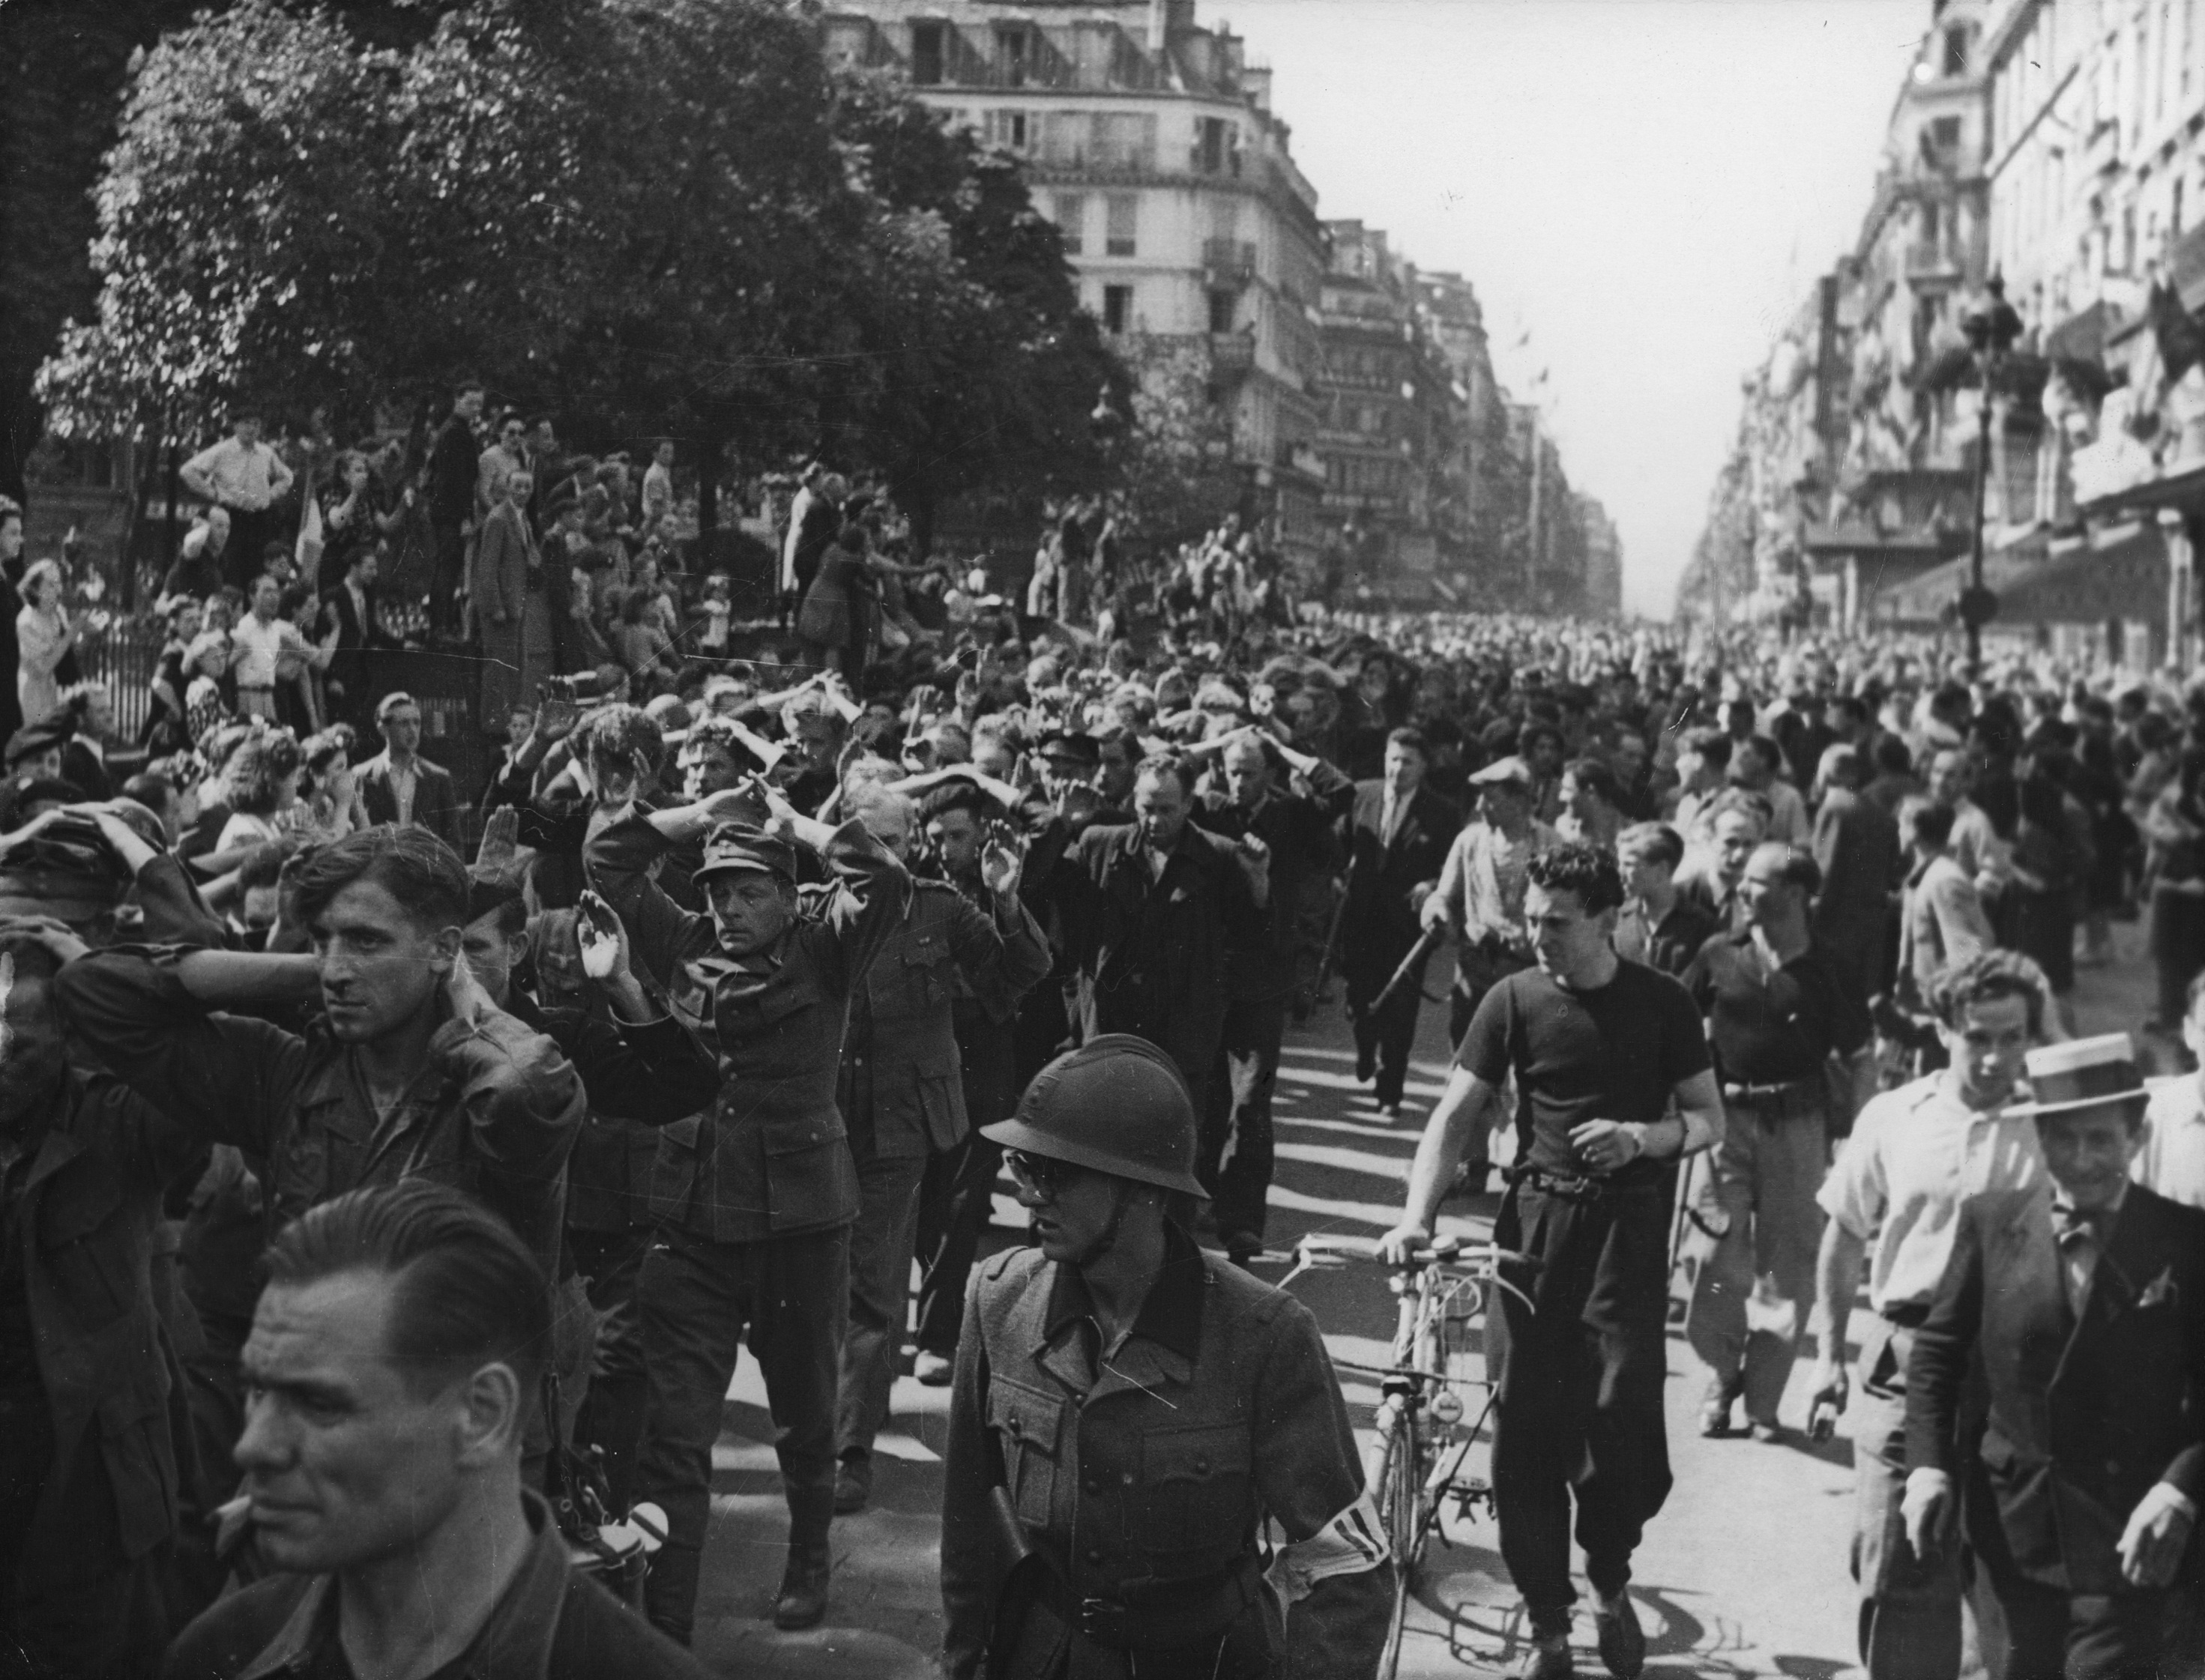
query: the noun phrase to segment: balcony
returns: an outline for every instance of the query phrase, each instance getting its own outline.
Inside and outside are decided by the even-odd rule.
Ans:
[[[1907,281],[1917,288],[1955,285],[1962,281],[1965,269],[1965,257],[1958,242],[1943,240],[1914,241],[1905,252],[1905,270]]]
[[[1221,238],[1205,239],[1203,247],[1203,262],[1207,286],[1221,288],[1243,288],[1255,279],[1257,261],[1256,246],[1253,241],[1240,241]]]
[[[1256,341],[1253,332],[1212,333],[1209,335],[1212,374],[1221,379],[1239,380],[1245,377],[1255,369]]]

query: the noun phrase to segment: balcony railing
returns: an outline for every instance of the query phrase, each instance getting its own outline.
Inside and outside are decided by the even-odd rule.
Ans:
[[[1245,286],[1254,278],[1257,263],[1256,246],[1252,241],[1241,241],[1223,238],[1209,238],[1203,244],[1203,263],[1209,286]]]
[[[1251,371],[1255,365],[1256,342],[1253,333],[1226,332],[1209,335],[1213,372],[1221,376],[1241,377]]]

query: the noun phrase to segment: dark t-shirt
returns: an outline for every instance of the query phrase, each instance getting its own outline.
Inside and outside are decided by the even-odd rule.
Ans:
[[[1815,1077],[1831,1053],[1851,1056],[1869,1040],[1870,1020],[1813,947],[1772,973],[1750,931],[1709,939],[1683,977],[1684,987],[1709,1018],[1716,1062],[1725,1080],[1752,1084],[1783,1083]]]
[[[1515,973],[1496,983],[1480,1003],[1457,1053],[1457,1064],[1495,1088],[1513,1071],[1518,1079],[1518,1159],[1558,1173],[1582,1172],[1568,1141],[1572,1128],[1592,1119],[1651,1124],[1662,1117],[1673,1086],[1710,1066],[1707,1042],[1691,999],[1677,982],[1640,964],[1620,959],[1615,976],[1607,986],[1586,992],[1569,991],[1537,968]],[[1675,1163],[1641,1159],[1612,1176],[1620,1183],[1656,1178]]]

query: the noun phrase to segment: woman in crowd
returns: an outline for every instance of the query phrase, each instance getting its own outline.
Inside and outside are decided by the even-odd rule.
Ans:
[[[874,621],[874,583],[868,561],[866,537],[862,526],[847,523],[824,555],[799,614],[798,632],[805,646],[807,661],[823,668],[838,664],[853,691],[859,691],[869,656]]]
[[[25,603],[17,616],[15,627],[19,652],[16,693],[24,725],[42,721],[60,708],[58,669],[76,643],[80,631],[62,607],[63,578],[59,563],[48,558],[33,563],[25,573],[20,591]]]
[[[340,723],[304,742],[300,750],[306,778],[300,792],[299,828],[318,840],[332,841],[368,824],[349,759],[355,739],[350,727]]]
[[[303,763],[298,743],[287,733],[271,729],[257,734],[241,747],[224,774],[230,815],[216,843],[215,852],[223,854],[277,840],[300,824],[299,790]]]

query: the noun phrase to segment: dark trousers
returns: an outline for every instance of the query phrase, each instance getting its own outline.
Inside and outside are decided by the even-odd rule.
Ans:
[[[908,1315],[916,1214],[926,1157],[893,1156],[861,1159],[857,1164],[860,1202],[859,1220],[850,1234],[848,1316],[841,1355],[836,1436],[837,1455],[845,1459],[869,1457],[875,1438],[889,1416],[895,1367]]]
[[[849,1229],[839,1228],[746,1243],[719,1243],[685,1232],[667,1232],[645,1260],[638,1291],[648,1380],[646,1422],[637,1477],[638,1499],[658,1503],[669,1516],[669,1538],[654,1560],[645,1592],[650,1620],[685,1645],[692,1627],[701,1553],[710,1509],[711,1452],[722,1426],[724,1398],[746,1340],[761,1368],[776,1433],[775,1443],[791,1514],[790,1544],[824,1553],[832,1518],[838,1353],[848,1303]]]
[[[1496,1388],[1491,1463],[1501,1552],[1536,1632],[1565,1631],[1575,1597],[1571,1580],[1572,1502],[1589,1580],[1604,1595],[1622,1590],[1645,1523],[1660,1510],[1671,1485],[1663,1412],[1667,1250],[1673,1183],[1667,1176],[1596,1201],[1572,1201],[1519,1185],[1509,1192],[1494,1235],[1498,1244],[1538,1257],[1542,1267],[1528,1277],[1512,1266],[1503,1272],[1535,1304],[1530,1311],[1507,1290],[1494,1291],[1501,1310],[1487,1317],[1488,1365]]]
[[[587,1390],[574,1425],[575,1446],[599,1450],[615,1515],[625,1512],[633,1503],[636,1460],[644,1426],[649,1390],[638,1292],[643,1265],[656,1234],[646,1226],[617,1231],[568,1230],[566,1239],[597,1321]]]
[[[1268,1191],[1273,1173],[1275,1145],[1272,1107],[1286,1016],[1287,999],[1236,1000],[1228,1006],[1217,1067],[1210,1081],[1197,1172],[1209,1193],[1220,1233],[1260,1239],[1264,1232]]]
[[[1358,1060],[1375,1057],[1375,1099],[1380,1105],[1398,1104],[1402,1098],[1423,997],[1420,973],[1395,991],[1381,1011],[1370,1012],[1367,1000],[1350,1001]],[[1386,982],[1383,976],[1370,989],[1373,996]]]
[[[974,1131],[954,1149],[930,1156],[922,1181],[918,1205],[917,1250],[922,1269],[917,1323],[917,1345],[924,1351],[953,1357],[961,1331],[966,1289],[981,1235],[990,1223],[994,1188],[1001,1168],[1002,1146]]]
[[[1993,1570],[1990,1585],[2005,1614],[2011,1643],[2003,1680],[2161,1680],[2161,1633],[2166,1614],[2166,1594],[2158,1591],[2125,1593],[2107,1596],[2076,1596],[2023,1579],[2004,1570]]]
[[[432,546],[429,609],[431,627],[441,634],[455,635],[461,625],[460,608],[456,598],[465,573],[467,538],[460,524],[447,524],[438,521],[431,525]]]
[[[252,583],[260,573],[266,544],[281,534],[272,510],[249,511],[233,507],[228,508],[231,531],[221,560],[224,581],[244,591],[249,598]]]

